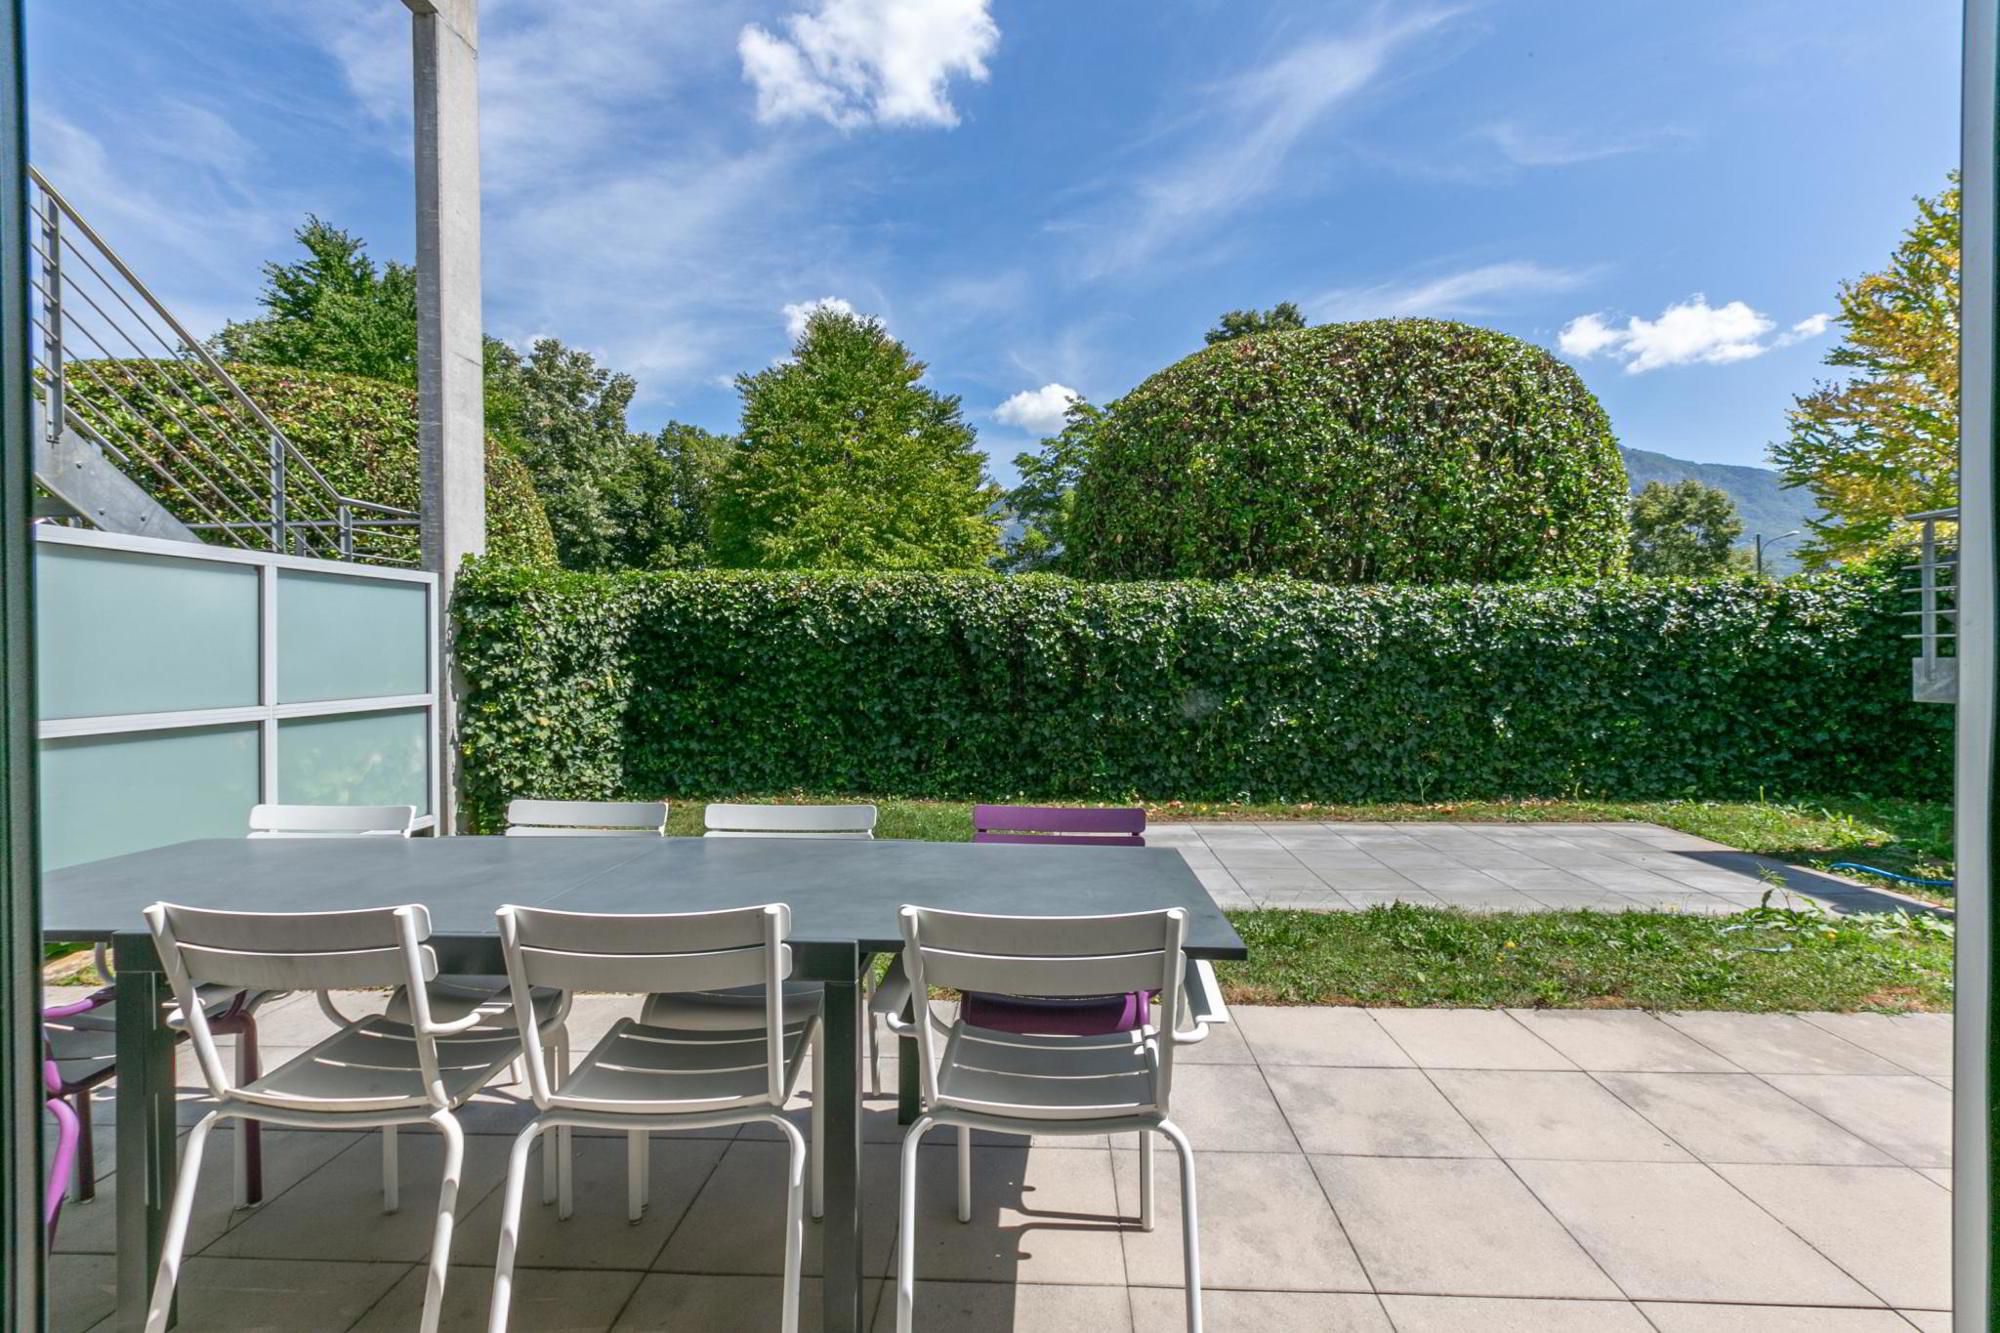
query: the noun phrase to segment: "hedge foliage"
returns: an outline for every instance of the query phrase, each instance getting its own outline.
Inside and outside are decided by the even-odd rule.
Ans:
[[[338,491],[353,498],[417,509],[421,492],[416,391],[405,385],[343,374],[236,363],[228,369],[246,392]],[[199,380],[189,378],[185,367],[175,367],[185,398],[162,390],[151,401],[131,389],[128,374],[159,385],[148,362],[84,362],[69,375],[68,392],[91,399],[97,418],[113,422],[114,443],[160,454],[162,465],[179,474],[186,466],[152,445],[155,430],[201,464],[203,448],[190,442],[190,427],[201,439],[225,429],[241,430]],[[554,538],[526,467],[490,436],[486,442],[487,548],[495,558],[532,567],[555,566]],[[416,560],[418,539],[414,531],[386,530],[365,538],[365,552],[407,562]],[[204,517],[171,487],[156,478],[139,477],[142,484],[184,521]],[[252,485],[228,491],[248,513],[264,513],[265,501]],[[318,513],[318,500],[304,498],[305,480],[295,476],[287,489],[303,512]],[[205,467],[211,481],[229,485],[221,468]],[[189,472],[183,479],[190,488],[205,494],[202,483]],[[145,429],[133,420],[133,409],[149,411]],[[151,403],[165,401],[171,410],[152,410]],[[197,416],[213,418],[217,424],[204,424]]]
[[[609,798],[814,790],[917,797],[1373,801],[1572,796],[1936,795],[1948,791],[1951,709],[1913,704],[1893,574],[1865,571],[1781,584],[1748,579],[1422,587],[1338,587],[1289,581],[1086,583],[1053,576],[706,572],[593,575],[523,571],[481,561],[461,580],[454,609],[467,692],[460,721],[469,806],[489,828],[510,796]]]
[[[1540,348],[1494,331],[1442,320],[1399,319],[1340,324],[1226,340],[1161,371],[1117,402],[1093,433],[1065,530],[1073,573],[1102,578],[1212,578],[1284,575],[1342,584],[1480,582],[1614,574],[1625,567],[1627,478],[1606,414],[1574,371]]]

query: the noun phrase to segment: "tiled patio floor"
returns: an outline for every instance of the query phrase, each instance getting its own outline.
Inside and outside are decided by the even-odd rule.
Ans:
[[[1949,1021],[1946,1017],[1242,1008],[1208,1043],[1185,1049],[1175,1113],[1197,1146],[1209,1328],[1219,1333],[1940,1333],[1948,1327]],[[1130,1140],[983,1140],[975,1151],[975,1221],[954,1221],[950,1139],[922,1150],[919,1326],[933,1330],[1138,1333],[1181,1328],[1178,1192],[1171,1153],[1161,1154],[1159,1229],[1135,1230],[1138,1159]],[[624,1222],[622,1144],[600,1135],[579,1143],[576,1217],[563,1224],[530,1200],[516,1329],[764,1330],[775,1326],[780,1155],[769,1134],[719,1132],[655,1146],[651,1210],[637,1227]],[[382,1216],[373,1136],[271,1132],[267,1138],[268,1201],[249,1213],[228,1210],[228,1136],[210,1154],[183,1289],[184,1328],[372,1331],[413,1327],[437,1160],[433,1135],[405,1131],[403,1211]],[[523,1111],[504,1089],[473,1110],[446,1327],[483,1328],[506,1132]],[[95,1327],[109,1312],[111,1191],[65,1214],[55,1267],[58,1331]],[[867,1123],[868,1271],[890,1273],[896,1166],[893,1102],[876,1098]],[[265,1011],[270,1062],[324,1029],[312,1003],[295,998]],[[620,1009],[616,997],[582,999],[574,1026],[581,1047]],[[878,1328],[893,1327],[893,1301],[871,1286]]]
[[[1756,906],[1766,890],[1777,886],[1797,897],[1851,910],[1892,910],[1908,901],[1843,879],[1741,852],[1689,834],[1648,823],[1293,823],[1154,824],[1147,831],[1148,844],[1178,847],[1222,907],[1341,910],[1399,901],[1481,910],[1658,909],[1724,914]]]

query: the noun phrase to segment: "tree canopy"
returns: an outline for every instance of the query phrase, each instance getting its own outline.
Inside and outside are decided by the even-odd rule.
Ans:
[[[1089,450],[1090,437],[1105,414],[1080,397],[1070,402],[1065,427],[1056,435],[1045,439],[1038,451],[1019,453],[1014,460],[1020,482],[1004,496],[1013,529],[1005,540],[1001,567],[1010,572],[1063,572],[1066,566],[1067,534],[1075,488]]]
[[[1937,197],[1916,199],[1917,217],[1882,270],[1841,284],[1837,321],[1844,335],[1824,364],[1850,373],[1797,398],[1790,416],[1790,435],[1771,449],[1789,484],[1808,487],[1828,516],[1810,523],[1814,538],[1800,553],[1812,565],[1867,554],[1892,541],[1902,516],[1957,504],[1959,354],[1960,192],[1956,175]]]
[[[267,314],[258,320],[227,323],[214,341],[225,359],[244,363],[298,367],[412,384],[416,377],[416,275],[413,267],[392,260],[379,267],[366,254],[364,241],[311,215],[293,234],[307,256],[290,264],[267,262],[263,267],[265,286],[259,300]]]
[[[1280,302],[1266,312],[1253,309],[1228,311],[1220,319],[1216,325],[1204,334],[1205,344],[1211,345],[1237,338],[1264,333],[1302,329],[1308,325],[1299,308],[1292,302]]]
[[[822,308],[810,315],[789,360],[736,380],[742,403],[740,443],[717,487],[712,514],[713,549],[719,562],[732,567],[941,569],[983,567],[998,554],[996,509],[1000,489],[986,481],[974,429],[962,419],[959,399],[922,386],[925,367],[875,319]]]
[[[1691,478],[1672,484],[1650,481],[1632,501],[1630,566],[1633,573],[1654,576],[1706,577],[1726,573],[1736,562],[1734,548],[1743,526],[1728,493]]]

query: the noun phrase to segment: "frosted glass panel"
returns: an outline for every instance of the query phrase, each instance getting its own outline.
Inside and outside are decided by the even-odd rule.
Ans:
[[[43,719],[247,706],[258,704],[258,574],[253,566],[170,558],[42,543],[36,547],[38,693]]]
[[[282,570],[277,577],[279,701],[285,703],[422,694],[427,693],[428,632],[425,585],[391,580],[369,580]]]
[[[196,838],[244,836],[250,809],[258,798],[259,760],[258,729],[254,724],[46,741],[40,746],[40,783],[44,866],[50,869]]]
[[[318,804],[412,804],[421,814],[430,813],[427,764],[427,713],[423,710],[403,711],[284,721],[279,725],[277,800],[287,803]]]

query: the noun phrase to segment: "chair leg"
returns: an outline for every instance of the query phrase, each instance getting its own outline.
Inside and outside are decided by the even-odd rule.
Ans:
[[[804,1233],[803,1221],[808,1148],[797,1127],[779,1115],[773,1119],[788,1141],[789,1155],[785,1234],[785,1262],[781,1322],[782,1333],[798,1333]]]
[[[918,1148],[922,1137],[936,1122],[927,1114],[918,1117],[907,1130],[902,1147],[899,1192],[897,1286],[897,1333],[912,1333],[913,1323],[915,1242]]]
[[[541,1150],[543,1174],[542,1191],[542,1204],[547,1205],[556,1202],[558,1189],[557,1136],[559,1132],[555,1127],[544,1127],[541,1131]],[[548,1047],[551,1086],[559,1086],[567,1071],[569,1047],[566,1027],[558,1027],[552,1035]]]
[[[641,1221],[648,1202],[650,1163],[650,1134],[645,1131],[628,1131],[628,1222],[636,1225]]]
[[[512,1280],[525,1187],[528,1155],[539,1139],[547,1161],[550,1128],[532,1123],[518,1135],[510,1153],[500,1225],[500,1240],[496,1261],[488,1327],[490,1333],[506,1333],[511,1297]]]
[[[263,1197],[262,1181],[261,1126],[255,1119],[243,1118],[238,1120],[235,1130],[234,1188],[236,1209],[244,1209],[260,1203]],[[254,1018],[246,1014],[239,1017],[240,1026],[236,1036],[236,1077],[239,1088],[254,1081],[261,1075],[257,1031]]]
[[[80,1089],[70,1096],[79,1124],[80,1134],[74,1172],[68,1184],[69,1200],[74,1203],[88,1202],[95,1197],[94,1132],[92,1121],[92,1100],[90,1089]]]
[[[174,1195],[167,1216],[159,1264],[146,1323],[146,1333],[164,1333],[169,1321],[196,1186],[207,1136],[221,1115],[212,1111],[200,1121],[191,1133],[182,1158]]]
[[[464,1133],[451,1112],[440,1110],[430,1118],[442,1133],[445,1141],[445,1155],[426,1286],[425,1298],[420,1333],[437,1333],[450,1257],[456,1201],[464,1155]]]
[[[572,1127],[566,1125],[557,1129],[558,1159],[558,1217],[562,1220],[568,1220],[573,1214],[573,1177],[574,1137]]]
[[[386,1215],[398,1211],[400,1204],[397,1125],[388,1125],[382,1129],[382,1176],[383,1210]]]
[[[1199,1236],[1194,1155],[1191,1145],[1179,1127],[1168,1121],[1162,1121],[1159,1130],[1173,1142],[1179,1158],[1181,1181],[1182,1221],[1186,1291],[1187,1333],[1202,1333],[1201,1286],[1199,1259]]]
[[[970,1128],[960,1125],[957,1132],[957,1220],[962,1223],[969,1223],[971,1219],[971,1149]]]
[[[825,1091],[825,1045],[823,1024],[816,1023],[811,1041],[812,1080],[810,1122],[811,1215],[816,1220],[824,1217],[824,1156],[826,1100]]]
[[[1140,1160],[1140,1228],[1149,1232],[1155,1229],[1155,1192],[1154,1135],[1143,1130],[1139,1136]]]

